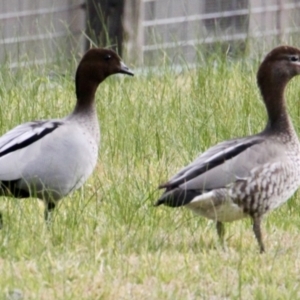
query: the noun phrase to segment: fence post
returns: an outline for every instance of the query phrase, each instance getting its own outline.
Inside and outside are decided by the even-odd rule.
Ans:
[[[142,48],[143,42],[143,37],[142,14],[142,0],[126,0],[124,10],[124,19],[123,17],[125,42],[124,46],[125,48],[126,61],[130,64],[134,63],[138,65],[142,63],[143,57],[143,52]]]
[[[277,22],[276,26],[278,31],[277,40],[277,41],[279,44],[282,43],[284,36],[284,24],[283,26],[284,20],[284,14],[283,1],[281,0],[277,0],[278,9],[277,14]]]
[[[103,47],[108,46],[116,51],[122,56],[123,31],[122,20],[124,9],[124,0],[87,0],[87,35],[91,40],[87,40],[86,47],[87,49],[90,48],[91,41],[98,46]]]

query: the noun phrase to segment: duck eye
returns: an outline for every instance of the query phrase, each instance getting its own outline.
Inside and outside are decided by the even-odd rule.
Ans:
[[[291,55],[293,56],[290,56],[290,61],[295,62],[299,61],[299,56],[295,55]]]
[[[104,58],[107,62],[111,57],[111,55],[110,54],[106,54],[104,57]]]

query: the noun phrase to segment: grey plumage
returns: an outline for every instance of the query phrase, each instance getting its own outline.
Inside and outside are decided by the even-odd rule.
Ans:
[[[133,75],[117,54],[111,50],[105,49],[90,49],[83,57],[77,69],[76,76],[76,91],[77,101],[74,111],[68,116],[62,119],[44,120],[25,123],[16,127],[0,137],[0,195],[22,198],[27,197],[37,197],[45,202],[45,219],[49,220],[49,212],[54,209],[57,201],[82,186],[91,174],[97,163],[100,132],[95,102],[95,93],[99,84],[110,75],[118,73]]]
[[[266,213],[288,200],[300,185],[300,143],[285,108],[284,91],[287,82],[294,76],[300,73],[300,50],[292,47],[282,46],[275,49],[269,53],[261,65],[257,75],[259,87],[266,105],[269,119],[266,129],[257,135],[225,141],[209,149],[201,155],[193,162],[179,172],[164,184],[159,186],[166,189],[155,205],[164,204],[171,207],[184,206],[191,209],[196,213],[205,217],[216,221],[218,234],[221,238],[224,233],[223,222],[229,222],[249,216],[253,219],[253,229],[262,253],[264,249],[260,227],[261,218]]]
[[[56,201],[65,196],[73,190],[81,186],[82,184],[91,173],[97,161],[99,138],[100,138],[99,127],[95,126],[98,129],[96,135],[88,137],[88,130],[84,126],[80,125],[74,120],[67,119],[56,121],[55,120],[40,122],[42,121],[26,123],[17,127],[0,138],[0,177],[2,182],[6,182],[6,188],[2,189],[2,193],[8,195],[12,193],[16,196],[30,190],[34,194],[39,198],[43,199],[47,202]],[[8,189],[9,182],[13,182],[14,190]]]

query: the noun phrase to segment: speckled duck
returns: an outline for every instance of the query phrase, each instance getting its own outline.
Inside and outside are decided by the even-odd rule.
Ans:
[[[216,221],[216,226],[219,237],[223,239],[224,231],[223,222],[229,222],[248,217],[253,219],[253,230],[261,252],[265,250],[261,232],[261,222],[263,215],[284,203],[293,195],[300,185],[300,146],[298,138],[286,109],[286,103],[284,93],[287,83],[295,76],[300,74],[300,49],[288,46],[281,46],[272,50],[265,58],[259,68],[257,75],[257,83],[267,110],[268,120],[266,127],[262,132],[252,136],[224,141],[212,147],[202,154],[193,162],[181,170],[167,182],[159,186],[166,190],[156,203],[157,206],[162,204],[172,207],[184,206],[192,210],[197,214]]]

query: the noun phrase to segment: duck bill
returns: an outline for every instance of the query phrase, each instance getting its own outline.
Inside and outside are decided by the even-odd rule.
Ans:
[[[119,73],[126,74],[132,76],[134,76],[134,74],[122,61],[120,64],[120,69]]]

